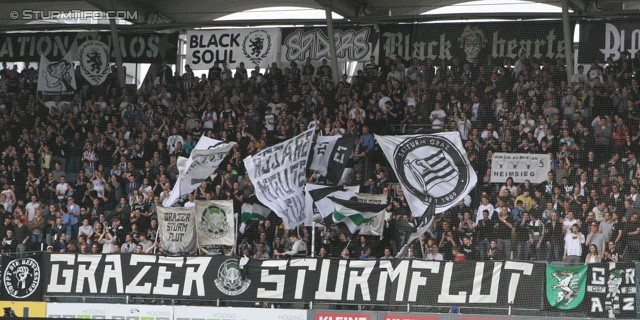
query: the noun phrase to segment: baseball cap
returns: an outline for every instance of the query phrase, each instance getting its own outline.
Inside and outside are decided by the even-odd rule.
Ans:
[[[594,222],[590,225],[593,226],[598,227],[599,226],[597,222]]]

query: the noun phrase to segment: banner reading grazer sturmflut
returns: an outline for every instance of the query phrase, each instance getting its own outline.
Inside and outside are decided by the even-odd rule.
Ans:
[[[192,299],[252,301],[304,302],[315,301],[386,305],[408,304],[438,306],[482,307],[540,309],[543,296],[545,264],[541,263],[512,261],[460,262],[427,261],[418,259],[368,260],[297,258],[286,260],[249,260],[241,271],[237,258],[218,256],[208,256],[168,257],[159,255],[113,254],[96,255],[90,254],[45,254],[43,285],[48,296],[114,296],[133,295],[147,297],[178,297],[182,299]]]
[[[208,201],[198,200],[195,207],[198,242],[199,245],[226,245],[233,246],[235,239],[235,222],[233,209],[233,200],[212,200]]]
[[[620,57],[620,53],[626,52],[628,60],[636,58],[636,54],[640,49],[640,40],[638,36],[640,33],[640,23],[636,20],[631,19],[624,21],[617,20],[608,21],[580,21],[580,37],[578,55],[578,63],[591,63],[595,61],[601,63],[605,62],[610,57],[616,62]]]
[[[309,57],[312,61],[331,60],[329,40],[326,27],[318,27],[314,28],[282,28],[282,43],[281,62],[300,61],[304,61]],[[336,47],[336,54],[339,61],[368,61],[373,52],[377,37],[374,33],[374,28],[366,26],[365,27],[347,28],[338,28],[334,29],[334,39]]]
[[[39,62],[42,55],[51,60],[61,60],[69,51],[73,61],[79,61],[77,54],[79,46],[85,41],[94,40],[102,42],[110,48],[110,61],[115,63],[115,57],[111,32],[54,32],[52,33],[4,33],[0,35],[0,59],[7,61],[20,61]],[[159,62],[166,59],[171,64],[176,61],[177,54],[178,32],[170,33],[131,33],[119,32],[120,52],[124,63],[140,63]]]
[[[195,249],[196,245],[195,223],[196,219],[193,208],[166,207],[158,206],[157,208],[159,229],[158,227],[158,235],[161,239],[162,248],[168,252],[173,253],[177,253],[190,252]]]
[[[311,222],[312,216],[305,215],[305,199],[304,188],[306,180],[306,171],[309,153],[315,129],[311,128],[298,136],[263,150],[256,154],[244,159],[245,166],[254,185],[257,198],[282,218],[286,229],[292,229],[305,222]]]
[[[549,154],[529,154],[507,153],[494,153],[492,158],[491,173],[491,182],[506,182],[507,178],[512,177],[515,183],[523,183],[526,179],[533,183],[541,183],[545,181],[547,177],[547,173],[551,170],[551,163]]]
[[[249,29],[201,30],[189,30],[187,33],[187,44],[186,63],[190,65],[192,69],[199,70],[208,69],[213,66],[216,61],[225,61],[231,66],[237,65],[242,61],[248,69],[253,69],[254,66],[266,66],[276,61],[277,51],[278,51],[280,28],[273,28],[255,29],[251,28]]]
[[[457,57],[461,62],[472,62],[476,58],[482,62],[489,55],[501,63],[504,58],[517,59],[520,52],[525,52],[534,58],[547,58],[552,59],[565,57],[565,42],[563,38],[563,30],[561,20],[532,22],[531,21],[507,22],[475,23],[437,23],[406,25],[380,25],[380,31],[381,35],[380,62],[386,57],[394,58],[398,55],[407,61],[416,56],[419,60],[432,59],[450,60]]]

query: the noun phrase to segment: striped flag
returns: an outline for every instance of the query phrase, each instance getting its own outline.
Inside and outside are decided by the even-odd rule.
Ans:
[[[349,229],[353,233],[361,229],[378,215],[384,213],[387,206],[386,204],[371,204],[348,200],[344,200],[333,197],[328,197],[334,204],[334,211],[332,215],[334,223],[344,223]]]
[[[405,160],[405,165],[410,168],[411,173],[414,175],[416,180],[427,193],[433,193],[435,192],[434,188],[438,187],[440,183],[451,181],[459,177],[459,171],[456,166],[448,161],[447,157],[445,157],[443,150],[439,150],[439,151],[424,158],[420,158],[411,160]]]
[[[259,203],[244,203],[241,208],[242,215],[241,216],[241,223],[245,223],[250,220],[257,220],[264,221],[270,213],[271,209]]]

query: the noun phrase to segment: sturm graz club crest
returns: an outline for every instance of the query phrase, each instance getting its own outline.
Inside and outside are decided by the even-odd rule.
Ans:
[[[223,293],[230,296],[236,296],[241,294],[247,290],[251,282],[249,279],[243,279],[241,270],[237,260],[230,259],[222,263],[218,271],[218,277],[214,281],[217,288]]]
[[[40,268],[36,260],[29,258],[25,258],[21,259],[15,259],[9,262],[4,270],[3,279],[4,286],[7,294],[14,298],[21,299],[27,298],[35,292],[38,288],[41,276]]]
[[[226,215],[231,213],[226,212],[221,208],[214,205],[210,205],[205,208],[201,214],[201,220],[198,225],[199,230],[204,233],[208,236],[213,239],[217,239],[222,238],[229,232],[230,228],[229,224],[227,221]]]
[[[270,35],[264,30],[256,30],[249,33],[245,38],[242,45],[243,53],[245,57],[251,60],[251,62],[257,65],[261,62],[261,60],[267,57],[271,49],[272,43]]]
[[[464,192],[470,180],[470,166],[459,166],[455,164],[465,164],[464,156],[451,141],[445,138],[436,136],[423,136],[408,139],[404,141],[395,148],[394,155],[394,164],[398,170],[398,177],[409,192],[425,204],[430,205],[434,200],[437,207],[446,207],[455,203],[460,195]]]
[[[92,85],[99,85],[103,83],[108,76],[110,71],[109,60],[109,48],[104,42],[93,40],[82,43],[78,48],[81,71],[84,78]]]

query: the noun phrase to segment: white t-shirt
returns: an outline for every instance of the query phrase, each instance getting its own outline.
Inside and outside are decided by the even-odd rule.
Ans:
[[[265,128],[269,131],[274,131],[275,129],[275,117],[273,113],[269,114],[266,114],[264,118],[265,120]]]
[[[444,121],[437,118],[446,118],[446,114],[444,110],[440,109],[441,110],[436,110],[432,111],[430,115],[432,122],[432,129],[443,129],[444,127]]]

